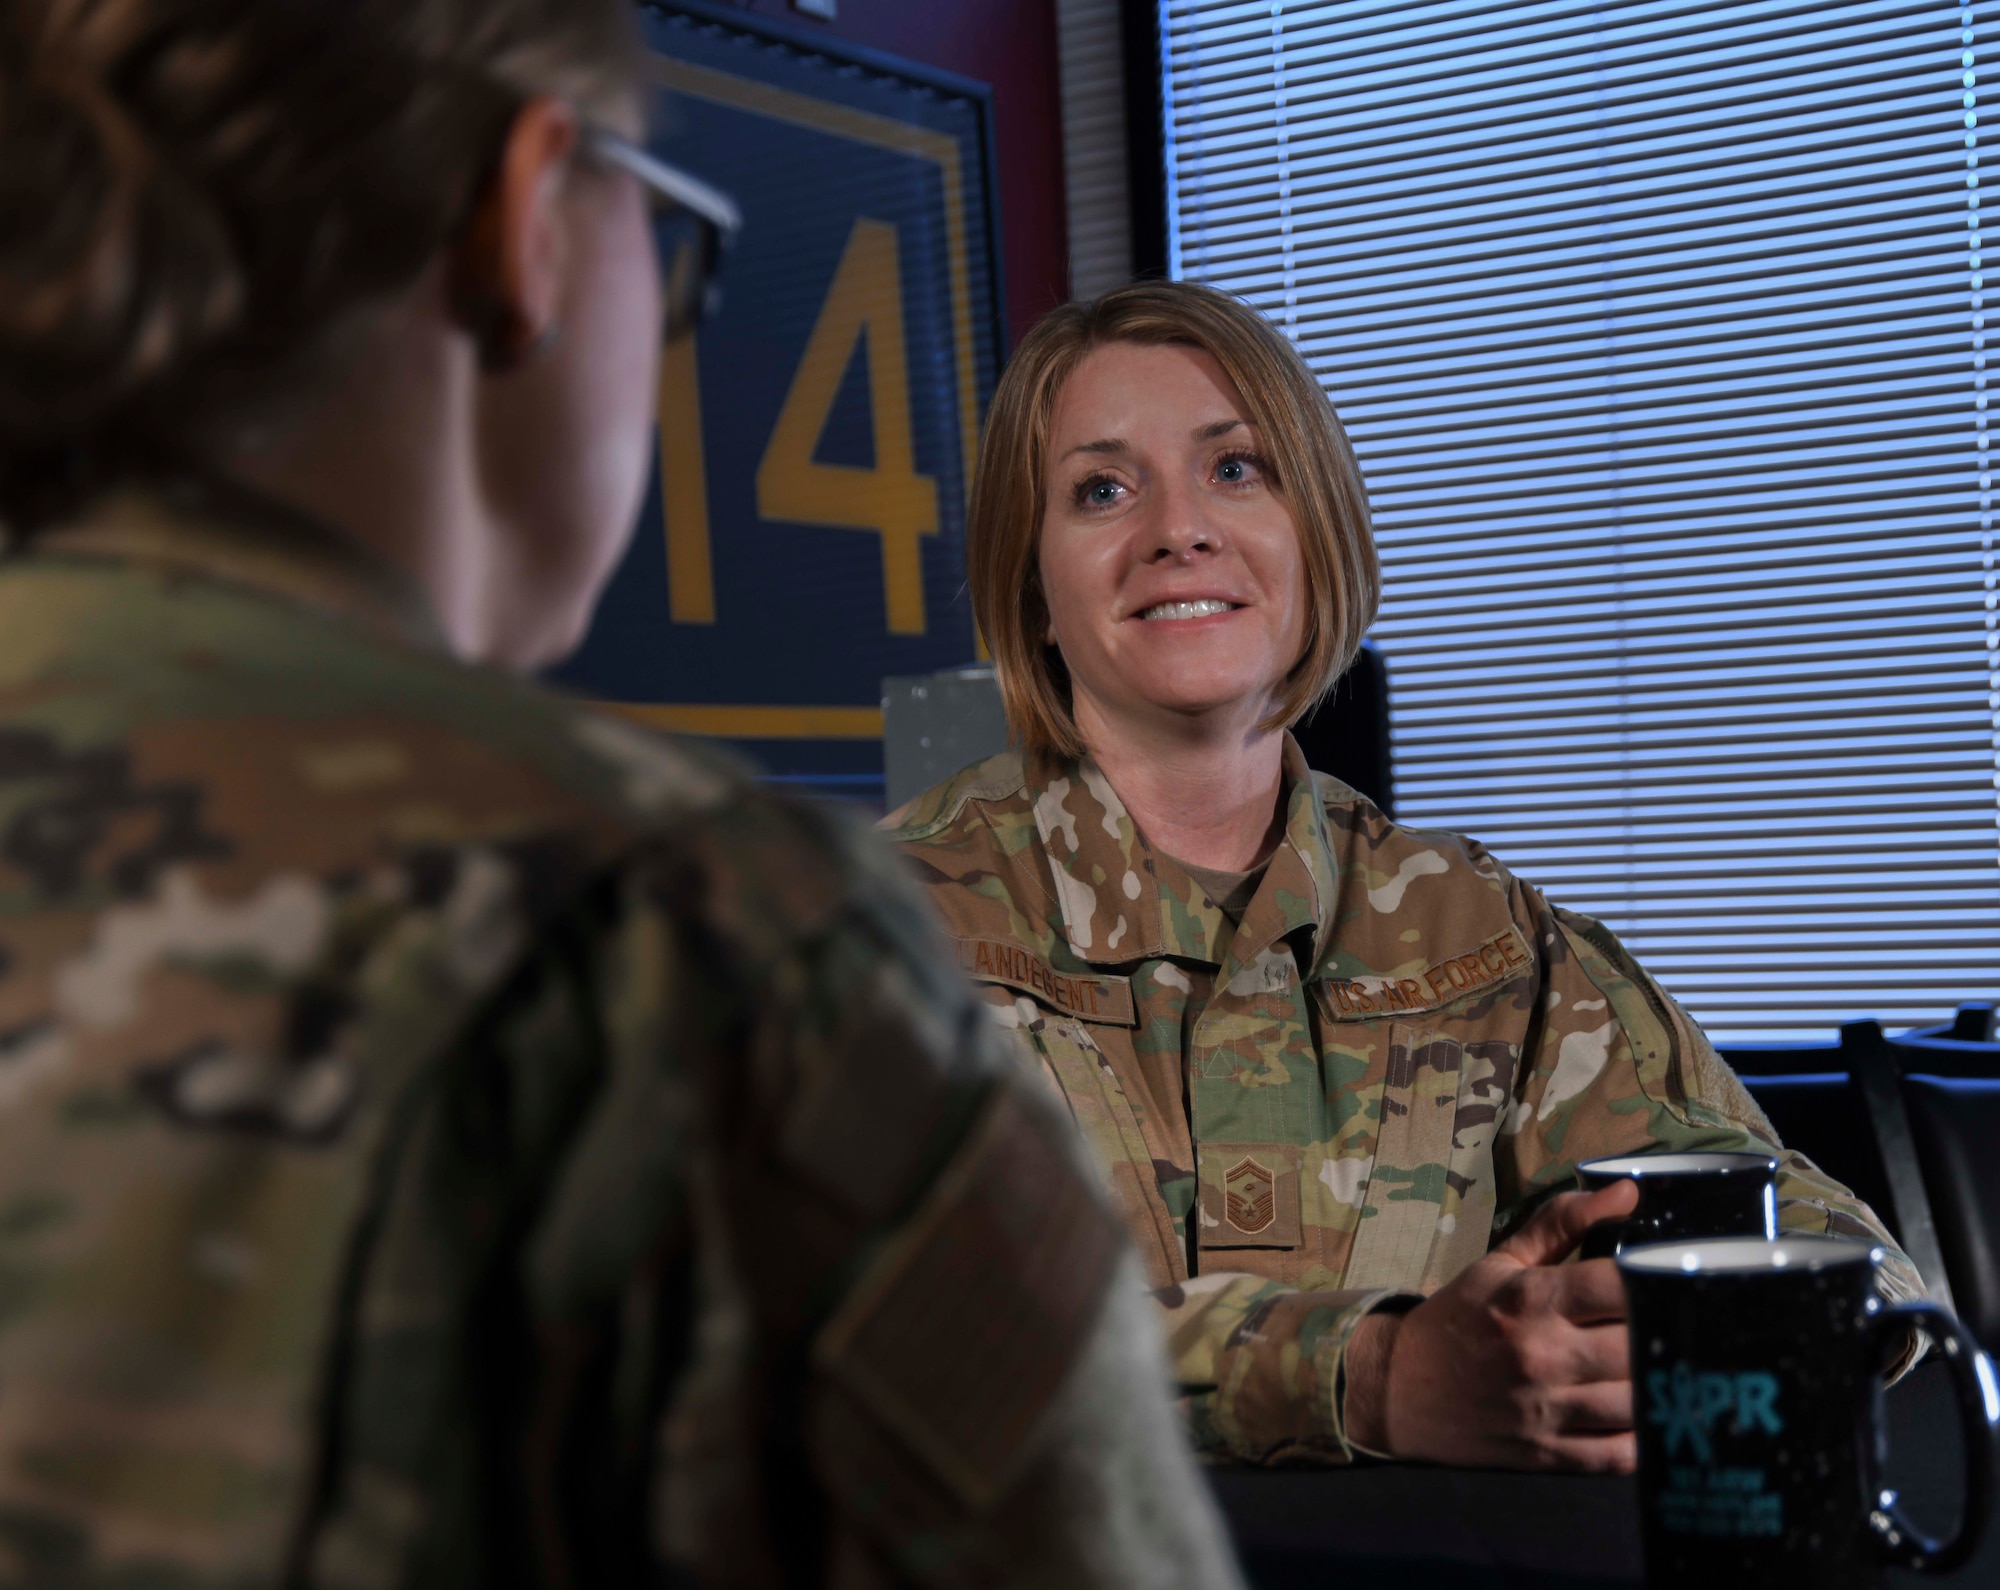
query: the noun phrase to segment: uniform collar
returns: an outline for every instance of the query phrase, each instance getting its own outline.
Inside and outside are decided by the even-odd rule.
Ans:
[[[222,483],[189,481],[149,489],[120,491],[101,497],[74,519],[37,531],[17,555],[89,558],[148,565],[178,573],[207,576],[325,612],[417,649],[445,652],[450,646],[417,584],[336,531],[259,494]]]
[[[1308,929],[1313,942],[1299,964],[1310,967],[1331,925],[1339,869],[1311,773],[1295,740],[1287,733],[1283,749],[1286,811],[1284,835],[1233,935],[1185,870],[1149,843],[1095,763],[1038,753],[1025,758],[1025,790],[1051,871],[1063,933],[1078,960],[1097,965],[1173,956],[1220,965],[1229,976],[1293,933]]]

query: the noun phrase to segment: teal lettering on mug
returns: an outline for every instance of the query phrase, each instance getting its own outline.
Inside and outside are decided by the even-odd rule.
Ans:
[[[1723,1492],[1758,1492],[1764,1489],[1766,1478],[1765,1470],[1750,1468],[1723,1468],[1707,1471],[1708,1488],[1712,1491]]]
[[[1758,1371],[1732,1373],[1697,1372],[1683,1362],[1670,1371],[1655,1370],[1648,1373],[1649,1423],[1663,1427],[1666,1454],[1673,1458],[1685,1444],[1688,1454],[1703,1464],[1713,1461],[1712,1432],[1718,1420],[1729,1414],[1736,1434],[1780,1434],[1785,1426],[1777,1410],[1778,1382],[1771,1373]]]
[[[1667,1459],[1666,1483],[1654,1500],[1660,1522],[1671,1533],[1716,1538],[1781,1537],[1785,1526],[1783,1493],[1768,1489],[1769,1475],[1762,1467],[1729,1466],[1716,1463],[1715,1437],[1719,1426],[1730,1436],[1778,1435],[1785,1427],[1777,1406],[1779,1387],[1776,1376],[1762,1371],[1732,1372],[1699,1371],[1684,1363],[1647,1373],[1648,1422],[1662,1429]]]
[[[1784,1532],[1784,1495],[1767,1489],[1768,1475],[1764,1469],[1675,1465],[1668,1468],[1668,1483],[1653,1502],[1662,1525],[1671,1533],[1715,1538],[1780,1537]]]

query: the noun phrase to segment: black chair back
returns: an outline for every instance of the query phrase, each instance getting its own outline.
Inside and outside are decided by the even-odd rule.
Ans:
[[[1784,1046],[1748,1044],[1725,1047],[1721,1052],[1761,1103],[1768,1097],[1793,1118],[1791,1130],[1773,1113],[1773,1124],[1785,1144],[1807,1155],[1871,1204],[1916,1267],[1933,1299],[1949,1308],[1953,1306],[1953,1278],[1939,1241],[1932,1200],[1904,1098],[1902,1054],[1876,1021],[1843,1023],[1835,1045]]]
[[[1989,1352],[2000,1353],[2000,1151],[2000,1077],[1973,1078],[1915,1074],[1903,1078],[1903,1092],[1936,1223],[1937,1234],[1958,1314]]]
[[[1746,1075],[1741,1079],[1770,1119],[1782,1143],[1806,1155],[1824,1171],[1842,1183],[1881,1215],[1891,1234],[1901,1240],[1900,1224],[1863,1094],[1849,1072],[1838,1070],[1779,1075]]]
[[[1318,707],[1292,728],[1310,768],[1333,775],[1368,797],[1388,815],[1394,816],[1394,801],[1389,677],[1385,660],[1373,644],[1364,644],[1351,667],[1340,677]]]

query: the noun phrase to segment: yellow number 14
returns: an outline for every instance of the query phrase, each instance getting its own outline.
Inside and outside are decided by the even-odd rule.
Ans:
[[[896,227],[865,217],[854,225],[762,458],[756,480],[758,514],[763,518],[870,531],[880,535],[887,628],[892,634],[926,633],[920,538],[938,532],[938,494],[935,479],[915,472]],[[716,618],[702,449],[695,338],[669,346],[663,366],[661,455],[671,618],[678,623],[714,623]],[[875,462],[872,468],[824,464],[813,458],[846,370],[864,333],[868,339],[869,400]]]

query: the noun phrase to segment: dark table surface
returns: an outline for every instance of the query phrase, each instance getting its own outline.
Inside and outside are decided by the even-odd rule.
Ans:
[[[1635,1590],[1642,1582],[1636,1488],[1632,1480],[1590,1476],[1545,1476],[1398,1465],[1343,1470],[1210,1470],[1211,1479],[1255,1590],[1517,1590]],[[1956,1416],[1943,1364],[1923,1364],[1887,1394],[1890,1458],[1885,1481],[1901,1491],[1906,1512],[1919,1527],[1942,1533],[1955,1518],[1962,1466]],[[1899,1590],[1920,1585],[1987,1586],[2000,1590],[2000,1532],[1989,1533],[1975,1559],[1953,1575],[1932,1577],[1893,1571],[1886,1582]]]

